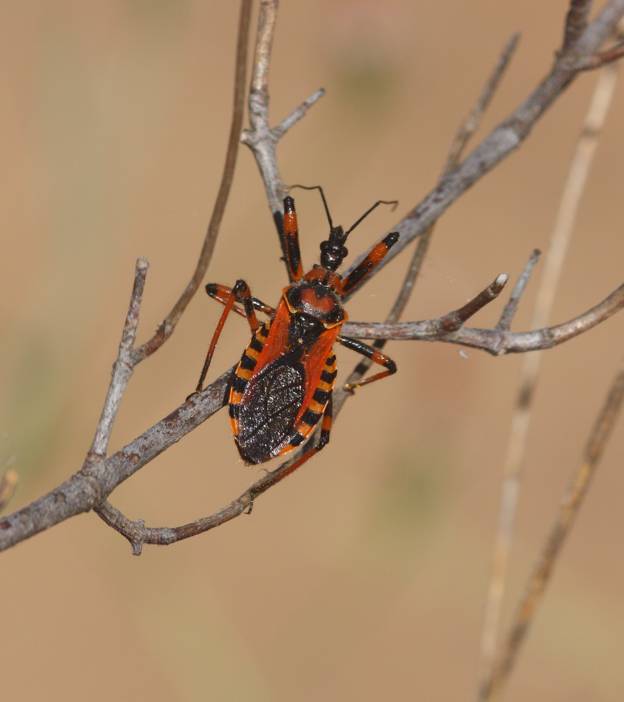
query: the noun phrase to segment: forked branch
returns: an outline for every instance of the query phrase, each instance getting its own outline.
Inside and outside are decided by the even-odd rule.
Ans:
[[[55,490],[12,515],[0,518],[0,549],[6,548],[71,516],[97,507],[108,522],[116,511],[104,502],[113,489],[223,406],[227,372],[200,394],[189,399],[167,417],[110,457],[100,458],[98,450],[91,453],[83,468]],[[558,57],[551,71],[527,99],[453,170],[442,178],[432,192],[399,223],[400,241],[391,249],[388,261],[429,228],[456,199],[522,143],[541,116],[576,77],[579,63],[595,55],[624,12],[624,0],[609,0],[591,24],[579,26],[578,37]],[[470,306],[460,308],[450,322],[448,316],[424,322],[371,325],[345,324],[345,333],[362,338],[418,338],[462,344],[497,354],[545,348],[582,333],[620,309],[624,293],[621,288],[595,308],[563,325],[515,335],[504,328],[490,330],[459,328],[449,331],[448,325],[460,324],[494,296],[491,290]],[[283,187],[276,161],[276,144],[283,135],[323,93],[318,91],[276,127],[270,128],[268,120],[268,71],[278,0],[262,0],[250,99],[250,129],[242,138],[254,151],[266,189],[270,207],[279,225]],[[157,349],[170,335],[205,273],[225,204],[235,156],[232,144],[240,122],[242,45],[249,8],[248,0],[241,5],[234,115],[223,181],[198,264],[189,284],[152,339],[133,352],[132,360],[135,364]],[[208,517],[201,526],[209,528],[230,519],[248,508],[257,497],[289,473],[288,463],[259,480],[217,516]],[[95,448],[106,444],[112,419],[104,421]],[[183,526],[178,534],[191,535]],[[117,400],[106,401],[114,410]],[[337,405],[344,397],[339,391]],[[143,542],[150,540],[147,531]]]

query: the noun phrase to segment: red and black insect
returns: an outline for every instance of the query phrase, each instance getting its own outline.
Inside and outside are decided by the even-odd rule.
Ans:
[[[308,439],[317,425],[322,422],[317,444],[309,447],[290,469],[296,469],[329,442],[332,419],[332,393],[337,372],[333,346],[336,342],[365,356],[386,369],[350,386],[349,390],[373,382],[396,372],[396,364],[390,358],[361,341],[340,335],[340,330],[347,317],[341,301],[349,292],[376,268],[399,237],[398,232],[389,233],[345,279],[335,272],[348,253],[344,243],[351,231],[380,204],[397,204],[393,202],[377,201],[347,231],[333,224],[322,188],[313,186],[320,191],[330,228],[328,239],[321,243],[320,263],[304,274],[302,268],[294,199],[288,195],[284,200],[284,215],[277,217],[290,284],[284,288],[276,309],[253,297],[246,282],[239,279],[233,288],[213,283],[206,285],[207,294],[226,306],[215,330],[196,390],[201,390],[216,344],[228,315],[232,310],[247,318],[253,337],[232,374],[229,390],[229,415],[236,444],[244,462],[257,464],[287,453]],[[270,319],[263,323],[258,322],[256,311],[266,314]]]

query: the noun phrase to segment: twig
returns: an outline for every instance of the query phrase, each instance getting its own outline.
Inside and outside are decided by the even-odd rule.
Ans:
[[[13,497],[18,480],[18,473],[12,468],[7,468],[0,477],[0,512],[4,509]]]
[[[504,464],[497,533],[492,568],[486,601],[481,644],[482,666],[482,679],[490,675],[494,664],[502,604],[508,572],[525,452],[530,424],[532,401],[539,373],[541,358],[539,354],[531,354],[524,359],[519,388],[512,417],[511,428]],[[545,263],[543,277],[538,293],[532,323],[533,328],[543,327],[549,321],[565,257],[569,246],[580,201],[600,135],[614,93],[616,82],[616,67],[610,66],[601,71],[569,171]]]
[[[563,496],[555,521],[530,576],[504,645],[503,651],[490,676],[484,681],[480,696],[480,700],[491,700],[497,695],[508,678],[538,607],[541,603],[546,586],[552,574],[556,561],[569,534],[587,493],[614,427],[624,399],[624,366],[622,366],[613,381],[601,410],[590,434],[584,453],[583,462],[576,472]]]
[[[483,116],[496,92],[515,52],[521,35],[514,33],[504,47],[492,72],[485,84],[474,106],[457,131],[452,142],[443,171],[443,175],[450,173],[459,163],[467,143],[480,126]]]
[[[497,329],[504,330],[509,330],[516,313],[518,305],[532,274],[533,270],[541,255],[541,250],[534,249],[522,273],[519,277],[497,325]]]
[[[241,0],[237,41],[232,118],[224,166],[220,185],[197,263],[190,280],[169,313],[161,323],[153,336],[133,353],[134,366],[156,351],[170,337],[186,308],[197,291],[207,271],[214,249],[231,188],[237,159],[239,142],[243,123],[246,86],[247,57],[251,9],[251,0]]]
[[[134,368],[132,354],[138,326],[140,309],[149,263],[145,258],[139,258],[136,262],[133,288],[116,360],[113,368],[111,381],[108,388],[107,394],[89,453],[89,461],[106,455],[112,427],[124,393]]]
[[[516,33],[508,41],[503,49],[493,70],[486,82],[475,104],[457,130],[453,138],[441,176],[443,178],[457,167],[469,141],[480,125],[484,114],[492,100],[517,47],[520,35]],[[436,219],[419,237],[410,267],[411,273],[410,289],[414,286],[418,278],[432,239],[437,221]],[[363,361],[359,365],[360,370],[370,367],[370,363]],[[398,317],[386,319],[387,323],[398,321]],[[378,342],[374,345],[378,348],[383,348],[383,343]]]
[[[283,201],[286,191],[277,162],[277,147],[279,142],[289,129],[302,119],[308,110],[325,94],[322,88],[316,91],[297,107],[275,127],[271,128],[269,120],[269,73],[273,40],[279,4],[278,0],[261,0],[254,61],[248,104],[249,109],[250,129],[244,129],[240,140],[251,149],[260,172],[265,188],[267,200],[276,225],[282,255],[286,257],[286,249],[282,231]]]
[[[251,8],[251,0],[241,0],[236,51],[233,110],[225,162],[219,189],[198,260],[190,281],[174,306],[152,337],[138,349],[134,348],[141,300],[148,264],[144,259],[139,259],[136,270],[135,283],[117,359],[100,419],[97,426],[93,443],[81,472],[88,477],[92,477],[94,461],[105,457],[113,423],[126,388],[135,366],[158,349],[171,336],[178,322],[198,288],[206,272],[213,253],[233,179],[243,118]],[[95,511],[99,513],[107,505],[103,504]],[[101,493],[103,499],[107,494]]]
[[[596,306],[576,317],[559,325],[523,332],[510,332],[497,329],[467,328],[463,327],[454,332],[446,333],[441,330],[441,318],[430,320],[389,324],[382,323],[348,322],[343,327],[345,334],[354,338],[399,340],[440,341],[483,350],[495,356],[548,349],[588,331],[595,326],[603,322],[624,307],[624,284],[615,290]]]
[[[518,44],[520,34],[514,34],[506,44],[493,70],[485,84],[475,104],[458,128],[453,138],[442,173],[443,177],[456,168],[469,141],[480,125],[484,114],[493,98]],[[386,319],[386,324],[397,322],[405,308],[420,274],[436,225],[435,221],[419,239],[399,293]],[[369,360],[363,358],[355,367],[347,379],[346,385],[354,385],[368,370],[373,363]],[[345,393],[334,402],[334,414],[339,413],[342,406],[351,393]],[[386,340],[377,338],[372,345],[380,351],[385,346]]]
[[[186,402],[113,455],[90,466],[88,474],[79,472],[46,495],[16,512],[0,519],[0,551],[5,549],[70,517],[102,505],[103,500],[121,483],[211,416],[224,405],[230,369],[199,394],[189,398]],[[442,331],[440,318],[430,321],[387,324],[346,323],[343,329],[345,333],[356,338],[411,339],[448,342],[485,350],[494,355],[522,352],[552,347],[584,332],[606,319],[624,306],[624,284],[594,308],[566,323],[553,327],[529,332],[515,333],[497,330],[462,328],[450,333]],[[247,493],[254,497],[260,494],[287,475],[289,463],[268,474],[267,479],[253,485],[239,500]],[[342,404],[342,391],[337,391],[335,404]]]
[[[255,499],[289,475],[291,466],[301,456],[299,451],[274,470],[269,472],[225,507],[208,516],[178,527],[146,527],[142,520],[134,521],[129,519],[118,510],[106,504],[98,508],[98,512],[107,523],[125,536],[131,542],[134,554],[139,554],[143,543],[166,545],[200,534],[233,519],[249,509]],[[534,342],[539,338],[544,343],[558,343],[556,328],[535,333],[517,334],[495,330],[459,330],[448,334],[443,329],[450,319],[456,322],[462,317],[469,317],[494,298],[504,284],[500,276],[488,288],[459,310],[421,324],[428,328],[427,340],[449,340],[453,343],[464,343],[453,340],[458,335],[467,333],[473,347],[479,348],[478,339],[491,333],[496,341],[486,343],[485,349],[497,354],[513,352],[516,337],[532,337]],[[124,480],[142,466],[177,440],[177,426],[172,426],[178,418],[172,414],[105,462],[113,465],[105,466],[106,474],[113,476],[122,469]],[[202,408],[206,418],[218,410],[225,400],[224,395],[228,373],[219,378],[219,390],[212,393],[210,404],[202,398]],[[348,394],[341,389],[335,392],[334,407],[342,407]],[[346,382],[354,382],[363,372],[357,367]],[[127,469],[127,456],[136,455],[135,463]],[[619,290],[620,307],[624,306],[624,285]],[[397,328],[398,324],[379,324],[379,328]],[[3,547],[2,538],[2,521],[0,521],[0,551]],[[143,454],[137,454],[137,447],[142,447]],[[577,322],[573,320],[569,325],[574,328]],[[164,433],[173,428],[172,435]],[[112,490],[115,486],[107,486],[106,490]],[[521,345],[526,343],[522,340],[515,343]],[[182,409],[189,410],[185,404]],[[184,421],[180,424],[185,427]]]
[[[562,51],[569,50],[586,29],[589,13],[591,9],[592,0],[570,0],[570,7],[566,16],[564,31],[564,38],[562,46]]]
[[[504,288],[508,280],[508,274],[502,273],[487,287],[462,307],[445,315],[438,320],[441,332],[452,332],[457,330],[462,327],[465,322],[497,297]]]
[[[78,472],[51,492],[15,513],[0,519],[0,549],[6,548],[69,517],[101,505],[103,499],[118,485],[202,422],[223,404],[227,373],[200,394],[191,399],[115,454],[90,466],[88,474]],[[399,224],[402,239],[391,250],[388,260],[424,231],[467,189],[519,145],[542,115],[576,76],[574,64],[585,56],[593,55],[624,13],[624,0],[609,0],[597,17],[585,30],[574,45],[573,51],[559,57],[552,71],[512,115],[494,130],[455,170],[442,180],[430,195]],[[494,354],[548,347],[574,336],[606,318],[620,307],[624,292],[618,290],[593,310],[565,325],[523,334],[464,328],[442,335],[439,340],[485,349]],[[368,338],[412,337],[434,340],[435,336],[426,322],[407,325],[379,325]],[[361,325],[346,324],[344,332],[365,337],[374,325]],[[275,7],[276,2],[264,2],[263,9]],[[260,166],[267,189],[272,186]],[[167,323],[160,326],[167,334]]]
[[[577,63],[576,68],[581,71],[594,70],[608,64],[616,61],[624,56],[624,40],[623,40],[606,50],[585,58]]]
[[[592,56],[613,30],[624,13],[624,0],[610,0],[573,46],[573,51],[561,55],[548,74],[531,94],[471,152],[455,170],[440,180],[434,189],[396,225],[390,228],[384,235],[392,231],[399,231],[400,238],[377,268],[377,272],[397,256],[415,239],[423,234],[446,210],[454,202],[475,183],[518,147],[527,138],[535,124],[544,113],[575,79],[578,73],[576,65],[583,56]],[[369,252],[365,252],[352,263],[345,274],[349,274]],[[352,294],[368,281],[369,277],[353,290]]]

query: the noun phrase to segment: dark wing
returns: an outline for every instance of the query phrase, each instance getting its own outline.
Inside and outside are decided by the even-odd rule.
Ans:
[[[237,415],[238,424],[235,439],[241,455],[246,462],[256,464],[268,460],[277,453],[291,432],[305,393],[305,374],[303,366],[292,354],[286,354],[264,367],[260,372],[249,379],[237,408]]]

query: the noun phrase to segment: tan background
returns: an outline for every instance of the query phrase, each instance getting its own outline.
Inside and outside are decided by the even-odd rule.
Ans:
[[[497,508],[499,478],[520,362],[442,345],[395,343],[388,348],[400,367],[398,376],[362,391],[338,419],[330,449],[257,503],[254,513],[207,535],[133,559],[126,542],[92,515],[75,518],[1,556],[0,572],[2,697],[14,700],[291,700],[471,700],[475,686],[481,616]],[[136,256],[145,255],[151,262],[139,337],[145,339],[172,303],[190,274],[217,188],[229,118],[237,3],[148,0],[3,3],[1,14],[2,268],[1,459],[15,455],[22,480],[14,507],[46,491],[79,467],[95,426],[118,341]],[[272,113],[276,119],[322,84],[329,94],[283,142],[279,156],[286,181],[324,184],[336,219],[347,224],[377,197],[399,198],[401,212],[413,206],[433,184],[458,121],[466,113],[509,34],[522,30],[522,44],[484,127],[488,129],[511,110],[547,69],[559,40],[566,2],[417,2],[283,2],[272,70]],[[612,442],[511,684],[509,700],[621,700],[624,687],[621,651],[624,634],[621,496],[622,430]],[[407,317],[417,319],[437,315],[464,302],[502,270],[517,276],[533,246],[545,247],[571,152],[595,77],[587,74],[548,113],[524,148],[466,195],[443,219]],[[515,600],[621,355],[621,317],[546,355],[536,402],[512,573]],[[182,522],[212,511],[237,494],[260,473],[240,464],[223,412],[118,489],[112,501],[132,516],[156,525]],[[619,92],[601,143],[552,319],[560,322],[591,306],[622,282],[623,94]],[[173,339],[132,379],[111,444],[117,448],[175,407],[191,389],[220,308],[202,295],[195,299]],[[228,284],[243,275],[261,298],[275,302],[285,279],[256,167],[245,149],[208,279]],[[350,304],[351,319],[381,319],[391,303],[406,262],[398,259]],[[326,229],[317,197],[298,196],[305,263],[311,265]],[[243,321],[229,325],[213,366],[214,375],[236,360],[248,337]],[[352,237],[351,250],[360,252],[397,218],[380,210]],[[519,313],[516,329],[527,326],[534,288]],[[352,353],[338,351],[343,372],[356,361]],[[495,306],[478,317],[479,325],[495,320]]]

